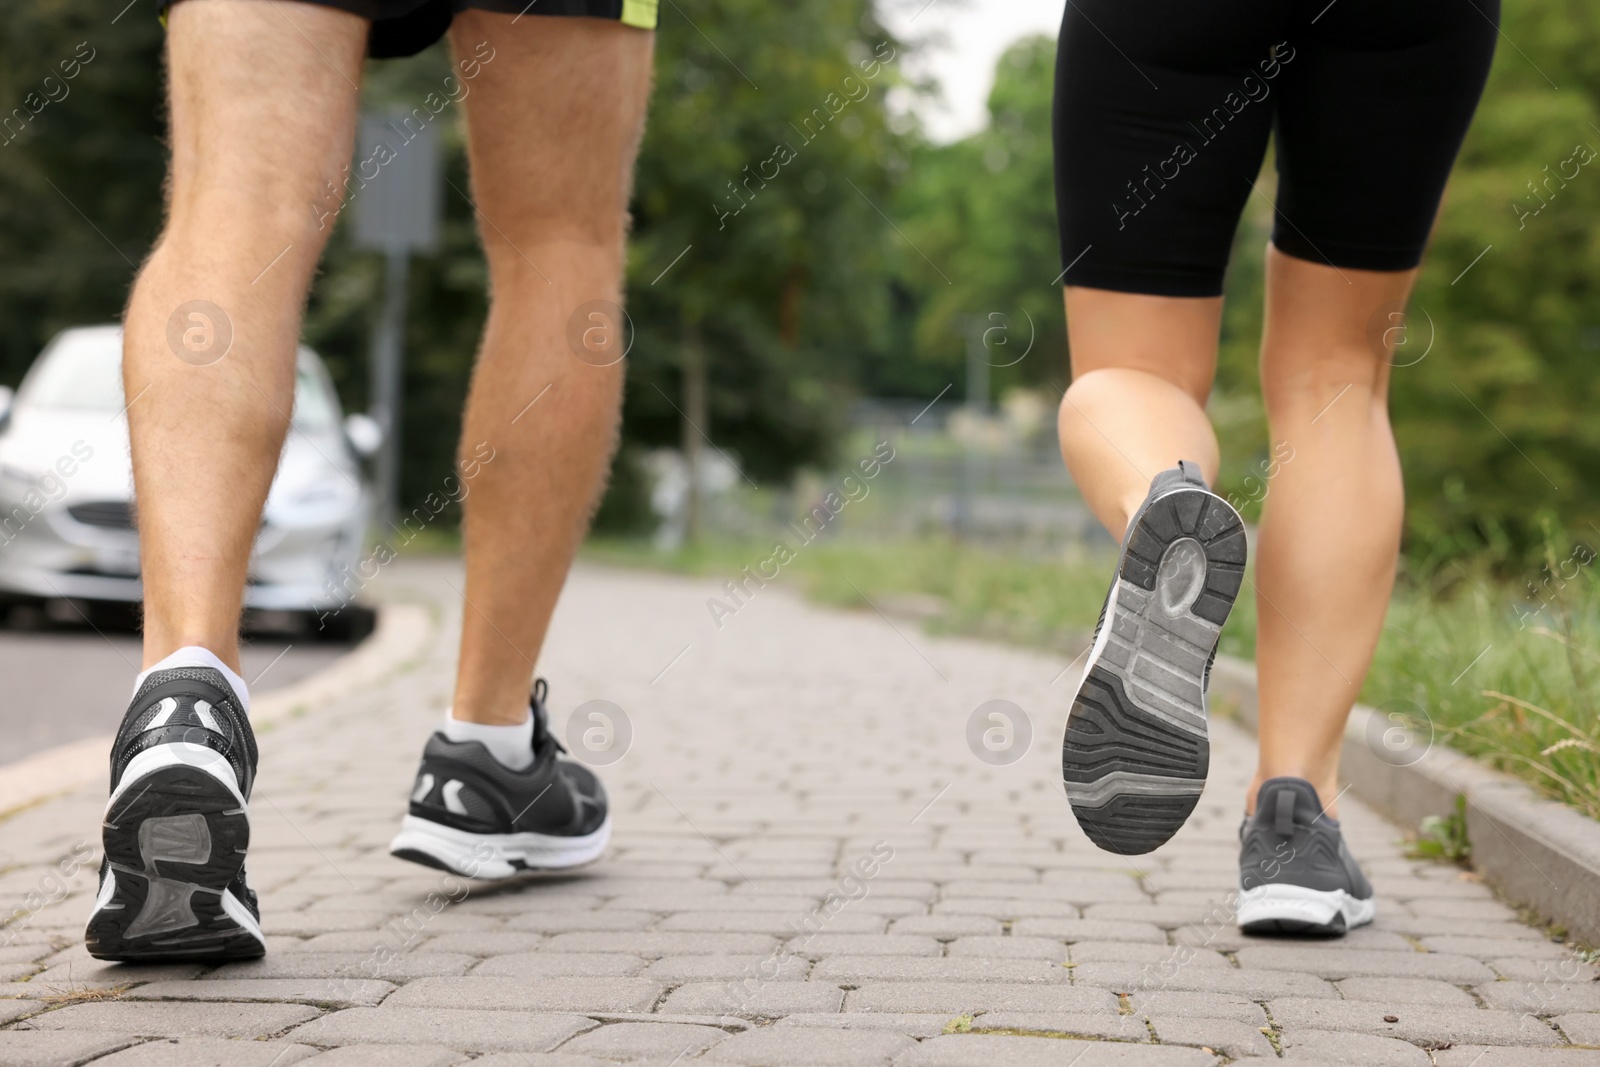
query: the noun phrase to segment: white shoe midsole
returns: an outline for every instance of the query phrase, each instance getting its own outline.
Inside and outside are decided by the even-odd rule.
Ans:
[[[529,833],[494,835],[477,834],[456,829],[408,814],[390,847],[391,853],[413,850],[435,858],[463,877],[486,879],[504,879],[530,869],[543,870],[571,868],[592,862],[603,854],[609,842],[611,823],[609,816],[595,832],[581,837],[567,837]]]
[[[1325,891],[1287,884],[1273,883],[1241,891],[1237,907],[1237,921],[1240,926],[1266,921],[1279,920],[1295,921],[1320,926],[1331,926],[1336,916],[1343,915],[1346,930],[1371,922],[1376,914],[1376,899],[1355,897],[1344,890]]]
[[[136,755],[125,768],[109,798],[105,809],[108,814],[119,798],[133,786],[156,771],[172,766],[189,766],[207,773],[226,787],[238,801],[240,808],[245,808],[246,804],[231,763],[219,752],[205,745],[186,742],[172,742],[154,746]]]

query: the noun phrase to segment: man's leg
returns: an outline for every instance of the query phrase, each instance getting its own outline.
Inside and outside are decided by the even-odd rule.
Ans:
[[[599,18],[514,16],[470,10],[458,16],[450,34],[459,60],[480,63],[465,101],[474,196],[490,270],[491,308],[470,393],[460,454],[464,499],[467,573],[460,664],[452,711],[425,745],[408,811],[390,851],[400,858],[478,878],[503,879],[524,870],[573,868],[600,857],[610,837],[605,790],[586,766],[557,756],[540,699],[530,715],[529,685],[551,614],[598,495],[617,436],[623,349],[620,304],[627,202],[649,87],[653,34]]]
[[[650,83],[653,33],[594,18],[514,17],[469,9],[458,17],[450,33],[459,58],[492,52],[466,99],[474,196],[491,273],[491,306],[466,412],[461,452],[463,467],[479,464],[464,503],[467,571],[460,665],[453,710],[455,719],[508,726],[527,720],[529,685],[553,608],[602,486],[618,431],[624,326],[613,310],[621,303],[627,204]],[[591,347],[571,347],[574,335]]]
[[[1260,765],[1246,802],[1252,807],[1261,782],[1277,776],[1310,780],[1331,815],[1336,815],[1338,761],[1345,723],[1364,680],[1379,637],[1394,580],[1403,516],[1403,490],[1399,460],[1387,413],[1387,389],[1394,333],[1370,327],[1378,309],[1403,305],[1417,273],[1340,270],[1288,256],[1269,247],[1267,263],[1267,311],[1262,354],[1263,391],[1273,440],[1290,444],[1293,457],[1282,462],[1265,499],[1257,560]]]
[[[110,960],[236,959],[260,957],[266,946],[243,867],[250,831],[247,813],[258,758],[243,683],[238,677],[237,629],[250,550],[292,409],[295,354],[305,291],[328,232],[317,212],[333,210],[324,190],[348,158],[367,22],[349,14],[294,3],[253,0],[183,0],[170,11],[168,43],[172,156],[168,226],[137,280],[126,318],[124,363],[146,598],[145,666],[111,752],[112,789],[101,828],[105,859],[85,938],[91,955]]]
[[[134,286],[126,318],[124,374],[138,505],[145,604],[144,667],[184,646],[201,646],[238,669],[237,630],[250,552],[292,409],[295,355],[305,294],[333,221],[326,187],[349,161],[367,21],[337,10],[281,0],[180,0],[169,13],[168,52],[172,158],[167,226]]]

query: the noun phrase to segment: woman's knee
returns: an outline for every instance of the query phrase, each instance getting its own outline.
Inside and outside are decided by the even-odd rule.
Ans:
[[[1345,342],[1288,346],[1270,346],[1263,350],[1262,367],[1263,397],[1269,412],[1287,413],[1302,407],[1320,409],[1336,396],[1346,400],[1351,393],[1380,404],[1386,402],[1389,366],[1384,356],[1361,344]]]

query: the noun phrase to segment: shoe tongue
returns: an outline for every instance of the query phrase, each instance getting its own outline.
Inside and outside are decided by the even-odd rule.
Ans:
[[[544,757],[549,748],[553,745],[557,751],[565,752],[565,747],[556,739],[549,729],[548,714],[544,701],[542,692],[537,692],[530,703],[531,713],[533,721],[532,746],[536,762]]]

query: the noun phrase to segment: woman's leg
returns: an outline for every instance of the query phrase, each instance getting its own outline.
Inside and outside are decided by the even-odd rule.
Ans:
[[[1272,440],[1287,449],[1267,492],[1256,554],[1260,763],[1246,802],[1248,811],[1263,780],[1286,775],[1310,780],[1333,816],[1342,732],[1378,641],[1394,578],[1403,514],[1402,474],[1387,414],[1387,389],[1395,332],[1381,319],[1382,308],[1403,306],[1417,273],[1340,270],[1286,255],[1275,248],[1268,248],[1262,382]]]
[[[1067,286],[1065,298],[1073,380],[1060,405],[1058,424],[1063,458],[1087,505],[1114,536],[1121,539],[1130,519],[1146,497],[1153,476],[1185,459],[1199,465],[1209,482],[1215,478],[1219,463],[1217,442],[1204,408],[1215,370],[1222,298],[1165,297]]]

